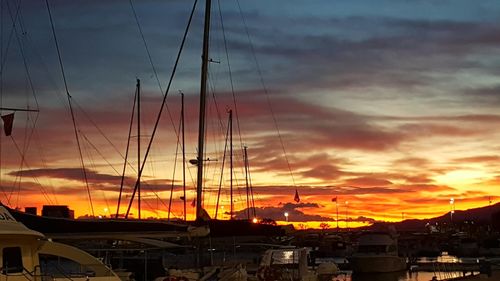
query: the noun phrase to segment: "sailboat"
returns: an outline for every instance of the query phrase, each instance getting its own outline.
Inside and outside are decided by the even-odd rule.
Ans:
[[[204,161],[205,119],[205,113],[207,89],[208,65],[210,61],[209,56],[209,43],[210,39],[209,35],[210,27],[211,0],[206,0],[205,10],[204,31],[201,72],[200,95],[198,136],[198,152],[196,162],[197,167],[196,206],[196,222],[199,223],[207,219],[207,213],[203,208],[202,202]],[[260,236],[275,237],[284,235],[284,231],[281,227],[265,224],[256,223],[252,219],[240,220],[233,219],[233,199],[231,196],[231,205],[230,220],[223,220],[209,219],[208,223],[210,230],[210,236],[215,237],[253,236]],[[230,119],[229,126],[233,126],[231,120],[232,116],[230,113]],[[231,145],[231,155],[232,153],[232,143]]]
[[[377,232],[371,232],[363,233],[359,238],[359,243],[357,249],[348,260],[352,267],[353,272],[364,273],[379,273],[396,272],[405,270],[407,267],[406,259],[398,255],[397,244],[397,240],[395,234],[387,231],[381,231]]]
[[[55,280],[116,281],[122,280],[118,275],[100,261],[82,250],[63,244],[49,240],[41,233],[28,228],[24,225],[16,220],[6,207],[0,205],[0,259],[3,265],[0,271],[0,280],[3,281],[11,280],[15,281],[28,280],[44,280],[49,278]]]

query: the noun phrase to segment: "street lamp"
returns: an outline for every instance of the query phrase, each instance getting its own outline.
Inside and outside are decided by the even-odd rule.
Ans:
[[[286,221],[287,223],[288,221],[289,213],[287,212],[284,213],[284,214]]]

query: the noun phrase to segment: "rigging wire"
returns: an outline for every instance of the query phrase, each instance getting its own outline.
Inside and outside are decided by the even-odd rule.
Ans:
[[[39,116],[39,106],[38,101],[36,97],[35,90],[28,65],[25,53],[25,48],[23,43],[19,35],[17,28],[16,22],[19,21],[20,32],[23,36],[27,34],[24,30],[24,28],[22,24],[22,20],[20,7],[21,3],[20,2],[16,10],[16,16],[13,15],[11,7],[7,0],[7,9],[9,13],[12,24],[11,35],[15,34],[17,43],[18,43],[20,53],[22,58],[28,84],[35,101],[36,105],[36,111],[35,118],[32,120],[30,118],[30,112],[27,112],[26,119],[26,124],[23,145],[22,155],[22,159],[24,159],[27,151],[30,146],[31,141],[34,133],[36,124]],[[17,204],[18,204],[22,180],[20,175],[19,180],[17,198]],[[31,129],[28,133],[28,125],[33,120]],[[21,166],[19,170],[22,170],[24,161],[21,161]],[[29,111],[29,99],[27,99],[27,108]],[[3,32],[3,26],[2,28],[2,34]],[[17,176],[16,179],[17,182]]]
[[[24,165],[29,171],[30,169],[31,171],[30,166],[25,158],[26,157],[23,157],[20,149],[17,143],[13,137],[11,135],[11,139],[17,151],[21,156],[21,159],[23,163],[24,161]],[[53,204],[50,198],[50,197],[47,196],[47,192],[45,190],[43,186],[36,177],[33,176],[33,180],[41,187],[42,194],[45,198],[50,204]],[[10,204],[11,195],[7,198],[8,200],[8,204]]]
[[[179,137],[177,140],[175,155],[174,158],[174,163],[172,179],[171,184],[170,194],[168,208],[167,220],[170,221],[170,216],[172,203],[173,193],[175,181],[176,170],[177,164],[176,166],[178,154],[180,144]],[[178,129],[180,135],[181,126],[179,125]],[[180,122],[182,122],[182,117],[181,115],[179,123]],[[184,195],[184,201],[183,199],[184,203],[186,199]]]
[[[265,83],[260,65],[257,59],[256,53],[251,38],[248,27],[246,23],[245,17],[241,8],[240,1],[236,0],[240,15],[242,19],[244,25],[247,38],[249,42],[252,55],[253,59],[255,63],[260,80],[261,85],[266,97],[267,103],[270,109],[271,114],[273,122],[275,126],[278,136],[283,152],[284,156],[292,181],[293,185],[296,186],[294,176],[291,167],[290,162],[287,155],[282,135],[278,126],[276,115],[274,112],[271,101],[269,92]]]
[[[7,41],[7,45],[5,50],[5,54],[9,54],[8,53],[12,40],[12,39],[14,35],[15,24],[20,13],[21,3],[20,1],[16,10],[16,14],[14,18],[15,20],[13,21],[9,36],[8,40]],[[6,55],[3,58],[2,62],[1,60],[0,72],[3,73],[3,70],[5,65],[7,61],[8,56]]]
[[[141,168],[138,172],[138,179],[142,173],[154,139],[161,117],[172,82],[175,75],[176,71],[182,52],[192,20],[198,0],[195,0],[193,4],[193,8],[190,15],[186,28],[184,32],[180,48],[179,48],[175,63],[166,89],[163,98],[159,113],[156,120],[150,140],[144,156],[144,160],[142,163]],[[136,182],[129,204],[125,217],[127,218],[137,189],[138,182]]]
[[[245,148],[245,161],[246,171],[248,175],[248,184],[250,196],[250,206],[247,206],[247,208],[252,208],[253,210],[253,217],[256,217],[255,201],[254,198],[252,182],[251,178],[250,165],[247,152],[247,148]]]
[[[39,105],[38,100],[35,94],[35,89],[33,85],[33,82],[25,54],[25,48],[20,38],[16,28],[15,19],[10,8],[9,2],[7,0],[7,6],[10,16],[10,17],[13,22],[13,30],[16,36],[17,41],[19,46],[19,50],[22,58],[26,74],[30,89],[33,95],[37,110],[39,109]],[[22,26],[22,19],[20,10],[20,6],[18,9],[19,17],[19,25],[21,29],[21,33],[22,35],[26,35],[27,34],[24,30]]]
[[[45,154],[44,155],[44,151],[41,147],[41,139],[38,133],[38,130],[35,129],[34,131],[34,135],[35,143],[39,144],[38,145],[38,150],[39,156],[41,160],[42,164],[42,166],[44,169],[48,169],[48,167]],[[59,204],[55,190],[51,180],[50,177],[47,179],[46,179],[49,183],[50,190],[54,199],[56,205],[58,205]],[[49,203],[52,204],[54,203]]]
[[[132,110],[132,114],[131,115],[127,141],[126,148],[124,163],[122,171],[121,181],[120,184],[120,188],[117,205],[117,209],[115,218],[118,218],[119,214],[120,207],[122,194],[123,190],[123,187],[128,159],[129,150],[130,146],[130,142],[132,130],[133,121],[135,116],[135,111],[137,96],[137,88],[136,88]]]
[[[225,138],[226,134],[225,132],[226,128],[224,124],[220,108],[215,93],[215,79],[212,79],[212,76],[209,76],[208,82],[213,103],[209,103],[208,108],[208,114],[215,114],[217,118],[206,118],[211,121],[209,125],[212,127],[215,132],[215,128],[219,129],[219,134]],[[215,154],[218,155],[221,150],[218,146],[218,136],[214,132],[211,136],[213,140]],[[211,193],[207,192],[209,189],[208,185],[204,185],[204,189],[203,196],[210,196],[207,198],[203,198],[204,202],[207,201],[211,201]],[[218,170],[216,170],[217,166],[215,166],[212,175],[212,182],[216,182],[216,179]],[[208,174],[209,169],[209,165],[204,165],[204,175]],[[221,177],[223,173],[224,161],[221,168]],[[204,138],[209,138],[208,133],[204,133]],[[209,132],[208,125],[205,128],[205,132]],[[222,183],[222,178],[220,180]],[[220,183],[219,186],[220,189]]]
[[[162,86],[155,66],[153,62],[151,54],[146,40],[141,26],[132,0],[129,0],[130,6],[134,16],[135,21],[137,26],[142,40],[148,57],[150,63],[156,80],[159,88],[162,93],[163,93]]]
[[[89,146],[93,148],[97,153],[97,154],[103,158],[104,158],[103,155],[95,146],[86,136],[81,130],[80,134],[86,142],[83,142],[84,150],[87,154],[87,159],[89,159],[90,165],[89,165],[92,169],[89,171],[97,171],[97,168],[93,155],[88,147]],[[105,191],[101,189],[102,194],[107,210],[109,210],[109,204],[104,192]],[[104,161],[106,161],[107,162],[105,158]],[[116,169],[115,172],[117,172]]]
[[[23,24],[24,20],[19,5],[16,9],[16,13],[13,17],[11,8],[7,0],[7,4],[10,16],[13,23],[13,32],[16,28],[15,22],[19,21],[19,24],[24,41],[21,41],[18,34],[16,29],[16,37],[20,46],[21,54],[23,58],[23,62],[28,76],[30,86],[32,90],[33,96],[36,106],[36,114],[34,119],[29,119],[32,120],[32,130],[29,139],[35,138],[35,140],[39,140],[39,139],[36,127],[39,117],[39,104],[38,99],[35,93],[35,88],[33,85],[28,65],[24,51],[26,48],[25,44],[32,46],[29,50],[32,50],[34,54],[38,56],[47,73],[49,72],[40,55],[37,51],[37,49],[33,47],[29,33],[25,31]],[[38,150],[43,167],[48,168],[47,163],[45,160],[46,158],[43,153],[43,149],[39,148]],[[57,196],[55,192],[54,187],[49,179],[48,179],[52,194],[57,205],[58,203]],[[55,84],[53,80],[49,79],[53,84]],[[40,144],[40,141],[36,141],[34,142]],[[2,37],[3,35],[3,26],[2,28]],[[29,101],[28,103],[28,111],[29,109]],[[0,61],[4,62],[2,58]],[[12,36],[8,39],[11,40]],[[3,87],[3,81],[1,86]],[[3,6],[3,0],[2,3]],[[3,64],[2,67],[3,70]]]
[[[30,126],[26,126],[29,124],[29,114],[30,113],[26,114],[26,125],[24,129],[24,134],[22,150],[22,158],[23,160],[26,158],[26,154],[29,141],[32,139],[28,137],[28,127]],[[20,194],[22,179],[22,175],[23,174],[19,175],[19,180],[18,184],[16,198],[17,196],[16,206],[18,206]],[[21,161],[19,171],[23,171],[23,166],[24,162],[25,161]]]
[[[82,106],[78,104],[77,99],[76,101],[73,97],[72,101],[79,111],[80,110],[84,117],[86,117],[89,122],[96,128],[99,133],[118,154],[121,158],[121,159],[126,160],[125,162],[128,166],[133,172],[137,172],[137,171],[133,165],[127,159],[127,157],[122,154],[117,147],[107,136],[100,128],[97,124],[91,117],[83,108]]]
[[[132,0],[129,0],[129,3],[134,16],[135,21],[142,40],[150,64],[156,81],[161,94],[163,94],[163,88],[160,81],[159,77],[158,72],[153,61],[152,56],[150,51],[141,25],[135,8]],[[179,138],[171,112],[168,106],[168,104],[165,104],[165,105],[170,122],[173,128],[177,138]]]
[[[228,144],[229,126],[228,124],[225,141],[224,151],[222,159],[222,164],[220,178],[218,191],[217,196],[215,212],[214,218],[217,219],[218,210],[219,206],[220,193],[221,193],[223,179],[225,163],[227,148]]]
[[[237,123],[237,127],[241,151],[243,155],[244,151],[244,145],[243,145],[241,128],[239,115],[238,108],[236,100],[235,89],[233,76],[233,72],[231,66],[229,54],[228,41],[226,35],[226,33],[220,0],[218,0],[218,11],[221,29],[222,33],[223,45],[228,73],[230,85],[233,106],[235,113]],[[232,176],[236,183],[235,186],[237,187],[241,187],[236,176],[236,172],[233,168]],[[245,201],[240,199],[242,196],[240,188],[236,188],[236,192],[237,192],[241,202]],[[244,172],[243,165],[241,166],[243,174]],[[214,98],[214,102],[217,104],[215,97]],[[219,119],[221,119],[219,111]],[[223,125],[220,126],[223,127]]]
[[[50,6],[48,0],[45,0],[46,5],[50,21],[52,32],[54,38],[55,46],[57,51],[58,59],[66,92],[66,94],[70,110],[71,115],[77,144],[81,163],[83,176],[84,178],[92,214],[92,216],[95,216],[94,211],[90,189],[88,182],[81,146],[79,138],[75,116],[73,109],[72,102],[72,98],[69,92],[68,85],[65,73],[61,55],[55,30],[54,23],[51,12]]]
[[[81,131],[80,132],[80,133],[84,139],[92,149],[96,151],[99,156],[106,162],[106,164],[112,168],[116,175],[120,175],[119,171],[108,161],[106,159],[103,153],[98,149],[96,145],[92,143],[90,139]],[[156,198],[160,200],[161,204],[162,203],[165,207],[166,205],[157,193],[149,186],[147,182],[143,182],[144,186],[149,187],[151,192],[155,195]],[[91,158],[91,155],[88,156]],[[108,209],[109,211],[109,207],[108,205]],[[150,206],[149,203],[148,206]]]
[[[158,73],[152,59],[152,56],[148,46],[147,41],[146,39],[135,8],[132,0],[129,0],[129,3],[139,32],[148,57],[149,62],[151,66],[156,81],[158,85],[158,87],[161,93],[163,93],[163,88],[160,81]],[[177,130],[170,110],[168,106],[169,105],[165,103],[165,105],[170,122],[171,125],[175,134],[176,134],[177,141],[179,144],[179,138],[180,138],[178,130]],[[184,145],[185,144],[181,144],[181,148],[185,151]]]
[[[242,136],[239,117],[238,109],[237,105],[233,79],[232,70],[229,57],[228,45],[227,42],[224,22],[221,10],[220,0],[218,0],[219,15],[221,24],[221,29],[223,37],[224,47],[226,58],[228,70],[230,84],[231,88],[231,92],[233,100],[233,104],[236,118],[239,138],[242,151],[243,151],[243,145]]]
[[[30,119],[32,122],[32,130],[29,137],[30,141],[34,134],[36,139],[38,139],[36,126],[39,116],[38,109],[39,107],[38,100],[33,87],[24,50],[26,49],[25,45],[20,42],[20,39],[17,31],[16,24],[18,21],[23,37],[28,45],[34,46],[31,41],[29,33],[26,32],[23,23],[23,19],[21,11],[21,1],[18,1],[19,3],[15,9],[15,15],[13,15],[11,7],[7,0],[7,5],[8,9],[4,9],[4,0],[1,1],[2,19],[3,17],[3,11],[8,10],[12,23],[12,27],[9,36],[6,49],[4,51],[4,21],[1,22],[1,47],[0,64],[1,62],[0,71],[0,95],[3,95],[3,71],[8,58],[6,55],[9,51],[15,30],[17,40],[20,47],[21,53],[26,71],[28,72],[30,82],[37,109],[37,113],[34,119]],[[41,58],[41,57],[36,48],[32,47],[31,49],[35,55],[37,55],[45,69],[47,73],[49,73],[48,69]],[[48,179],[52,194],[57,205],[57,197],[50,179]],[[44,168],[47,168],[47,164],[44,157],[41,149],[38,149]],[[4,195],[7,196],[5,191],[2,186],[2,191],[4,191]],[[49,79],[54,84],[55,84],[53,80]],[[42,188],[44,187],[39,183]],[[1,96],[0,98],[0,104],[1,102]]]

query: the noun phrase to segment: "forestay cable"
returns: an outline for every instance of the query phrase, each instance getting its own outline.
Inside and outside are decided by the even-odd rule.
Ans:
[[[142,163],[141,168],[138,173],[138,180],[142,174],[148,156],[160,121],[163,110],[165,106],[169,91],[179,63],[182,52],[192,20],[196,7],[198,0],[194,0],[193,7],[191,13],[189,17],[188,23],[184,32],[180,48],[179,49],[169,81],[166,89],[163,98],[159,113],[156,120],[150,140],[144,156],[144,160]],[[125,217],[128,218],[129,212],[135,196],[139,182],[136,181],[135,187],[129,202],[129,205]]]
[[[92,214],[92,216],[95,216],[94,211],[92,200],[85,167],[85,164],[83,160],[83,156],[80,142],[74,113],[71,100],[71,96],[68,89],[68,86],[63,64],[58,43],[57,37],[51,12],[50,7],[48,0],[45,0],[50,21],[52,31],[58,56],[59,63],[61,71],[66,93],[72,119],[74,131],[78,148],[82,170],[83,175],[85,182],[86,187],[90,205]]]
[[[281,133],[279,129],[277,119],[274,112],[271,102],[268,90],[267,89],[260,66],[256,56],[254,47],[252,42],[247,24],[245,18],[243,14],[239,0],[236,0],[242,20],[244,24],[246,34],[251,48],[252,56],[254,61],[260,78],[260,82],[266,97],[267,102],[270,109],[271,114],[278,136],[288,168],[292,181],[293,185],[296,186],[293,174],[289,160],[286,151]]]

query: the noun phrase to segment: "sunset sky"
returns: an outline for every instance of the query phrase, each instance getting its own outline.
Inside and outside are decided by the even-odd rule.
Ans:
[[[499,201],[500,168],[500,2],[496,0],[472,1],[467,0],[415,1],[383,0],[266,1],[214,0],[212,19],[206,143],[207,147],[204,204],[212,218],[221,174],[228,108],[234,110],[234,204],[237,217],[246,217],[246,201],[242,146],[248,147],[251,178],[258,217],[284,221],[284,213],[289,212],[289,221],[299,223],[325,222],[334,226],[338,207],[342,228],[347,217],[351,225],[369,219],[393,221],[409,218],[425,218],[449,213],[451,197],[457,210],[488,205]],[[136,14],[161,85],[160,89],[129,1],[93,0],[79,1],[50,0],[50,4],[76,120],[95,216],[115,214],[137,78],[142,81],[141,154],[144,155],[193,3],[187,0],[160,0],[132,1]],[[40,109],[39,113],[16,112],[12,137],[1,136],[1,202],[12,207],[41,206],[45,204],[69,205],[78,216],[92,213],[51,28],[45,1],[1,0],[1,107]],[[188,160],[196,158],[200,65],[204,0],[198,5],[182,56],[167,99],[168,110],[163,113],[142,180],[143,216],[166,217],[172,185],[172,218],[182,218],[182,157],[177,142],[180,113],[180,90],[186,95],[186,151]],[[130,147],[121,213],[125,212],[137,174],[137,131],[134,123]],[[227,212],[230,208],[228,159],[225,160],[218,218],[228,218]],[[196,167],[187,163],[187,218],[194,218],[194,209],[190,205],[195,195]],[[295,189],[300,194],[300,202],[294,202]],[[2,116],[13,111],[2,110]],[[137,216],[134,202],[132,213]]]

